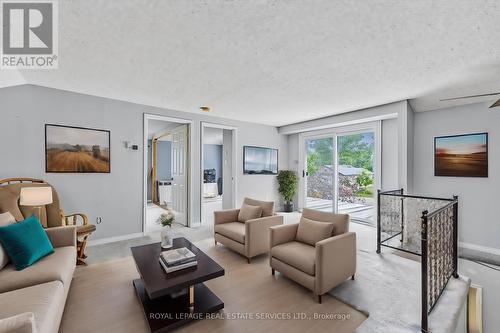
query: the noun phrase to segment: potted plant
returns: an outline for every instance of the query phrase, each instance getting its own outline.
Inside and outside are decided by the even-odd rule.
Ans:
[[[282,170],[278,172],[277,178],[279,186],[278,191],[283,198],[285,202],[284,207],[284,212],[293,212],[294,208],[293,199],[297,191],[297,187],[298,179],[296,172],[291,170]]]
[[[169,209],[167,209],[167,212],[160,215],[161,216],[157,219],[157,223],[162,225],[161,236],[161,246],[166,249],[172,247],[172,238],[170,234],[170,229],[175,220],[175,216],[173,212]]]

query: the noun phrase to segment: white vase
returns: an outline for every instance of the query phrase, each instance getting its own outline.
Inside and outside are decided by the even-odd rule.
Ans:
[[[172,246],[172,241],[171,228],[166,226],[167,227],[163,227],[161,231],[161,247],[165,249],[171,248]]]

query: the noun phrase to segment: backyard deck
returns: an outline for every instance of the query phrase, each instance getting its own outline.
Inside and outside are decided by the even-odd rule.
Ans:
[[[371,223],[375,223],[375,211],[374,206],[369,204],[368,202],[365,204],[344,202],[340,201],[338,205],[339,213],[349,214],[351,217],[351,219],[361,220],[365,222],[370,221]],[[307,197],[306,204],[307,208],[316,209],[316,210],[332,212],[333,210],[333,202],[329,200],[317,198]]]

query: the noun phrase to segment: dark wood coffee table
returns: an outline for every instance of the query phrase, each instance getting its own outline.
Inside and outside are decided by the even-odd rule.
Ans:
[[[226,273],[223,268],[185,238],[175,238],[173,242],[173,248],[187,247],[196,255],[197,266],[170,273],[164,271],[159,262],[159,256],[162,250],[159,243],[130,248],[141,278],[133,281],[138,296],[141,302],[151,332],[165,332],[180,326],[195,319],[203,319],[206,314],[215,312],[224,308],[224,303],[202,282],[222,276]]]

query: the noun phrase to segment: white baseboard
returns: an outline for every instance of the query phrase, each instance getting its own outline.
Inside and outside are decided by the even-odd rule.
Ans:
[[[99,239],[94,240],[90,240],[87,245],[88,246],[93,246],[110,243],[120,241],[136,238],[144,236],[144,233],[140,232],[139,233],[135,233],[131,234],[117,236]]]
[[[483,246],[475,244],[462,242],[459,242],[459,247],[466,249],[477,251],[481,252],[495,255],[500,256],[500,249],[488,247]]]

